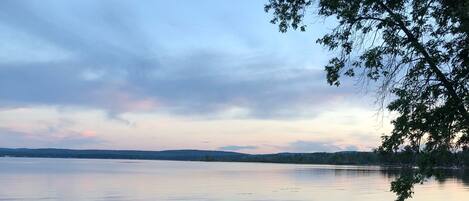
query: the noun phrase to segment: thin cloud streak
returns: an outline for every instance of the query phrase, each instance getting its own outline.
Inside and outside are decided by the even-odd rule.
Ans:
[[[237,151],[250,150],[254,150],[258,148],[257,146],[246,145],[242,146],[244,145],[229,145],[227,146],[223,146],[218,148],[218,150],[227,151]]]

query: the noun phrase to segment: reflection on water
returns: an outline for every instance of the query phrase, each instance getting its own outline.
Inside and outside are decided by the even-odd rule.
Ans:
[[[0,201],[16,200],[57,200],[132,201],[168,201],[172,200],[209,201],[227,200],[232,201],[289,201],[346,200],[366,201],[370,200],[394,200],[394,195],[389,192],[389,183],[400,173],[396,170],[385,170],[378,167],[318,165],[302,165],[242,163],[198,162],[123,160],[63,159],[4,158],[0,158]],[[442,178],[429,180],[426,184],[417,186],[414,200],[429,201],[436,200],[455,201],[466,200],[469,196],[469,174],[457,170],[445,172]]]

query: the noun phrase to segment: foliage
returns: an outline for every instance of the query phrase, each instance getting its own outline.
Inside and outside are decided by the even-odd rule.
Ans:
[[[84,158],[107,159],[134,159],[157,160],[172,160],[195,161],[215,161],[238,162],[257,162],[280,163],[309,164],[351,165],[381,165],[389,167],[400,166],[409,164],[409,158],[413,158],[416,156],[408,153],[401,152],[397,153],[389,153],[385,156],[374,152],[364,152],[348,151],[332,153],[321,152],[313,153],[288,153],[266,154],[246,154],[234,152],[194,150],[179,150],[157,151],[114,150],[82,150],[60,149],[18,149],[0,148],[0,157],[29,157],[52,158]],[[456,165],[469,166],[469,150],[450,154],[448,162],[440,165],[446,167],[451,167]]]
[[[402,151],[405,146],[406,151],[421,155],[414,160],[420,166],[420,172],[410,178],[403,178],[395,181],[391,190],[399,194],[398,200],[403,200],[412,196],[412,184],[422,182],[425,176],[431,175],[432,169],[445,160],[449,153],[469,148],[469,1],[463,0],[321,0],[317,2],[310,0],[270,0],[265,6],[265,12],[273,12],[271,23],[278,24],[280,32],[286,32],[289,28],[306,31],[305,17],[311,7],[317,6],[317,15],[337,18],[338,24],[331,32],[318,39],[318,43],[337,53],[324,68],[327,73],[327,82],[331,85],[339,86],[341,76],[356,77],[377,83],[378,97],[389,110],[398,113],[398,117],[392,121],[394,128],[390,135],[383,136],[382,144],[378,149],[381,153]],[[390,98],[390,102],[386,103],[386,97]]]

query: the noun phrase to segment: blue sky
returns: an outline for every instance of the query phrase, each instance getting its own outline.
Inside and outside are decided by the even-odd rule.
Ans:
[[[263,11],[264,1],[96,1],[63,1],[47,0],[11,1],[0,1],[0,36],[4,42],[0,44],[0,140],[0,147],[48,147],[71,148],[144,149],[152,150],[185,148],[231,150],[252,153],[295,151],[309,152],[318,151],[367,150],[379,143],[379,135],[390,130],[387,121],[376,115],[376,108],[373,104],[372,94],[367,94],[351,80],[346,80],[340,88],[327,86],[323,66],[332,54],[313,42],[333,27],[333,21],[310,14],[307,22],[308,32],[279,33],[276,26],[269,23],[270,15]]]

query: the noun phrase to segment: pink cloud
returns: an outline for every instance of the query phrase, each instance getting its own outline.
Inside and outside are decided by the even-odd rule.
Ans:
[[[120,90],[112,88],[104,88],[91,92],[92,96],[97,97],[100,104],[106,105],[107,109],[116,110],[122,112],[130,112],[147,111],[152,110],[156,108],[161,104],[153,98],[141,97],[137,97],[136,95],[129,91]]]
[[[83,137],[95,137],[96,135],[96,131],[90,130],[86,130],[79,133],[79,135]]]

